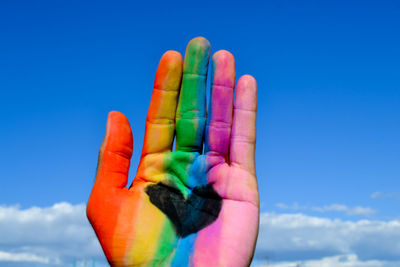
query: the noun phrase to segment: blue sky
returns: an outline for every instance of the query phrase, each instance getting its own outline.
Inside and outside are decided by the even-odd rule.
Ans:
[[[261,199],[261,213],[297,214],[356,222],[362,219],[384,221],[399,219],[398,209],[400,198],[400,93],[400,34],[400,4],[395,1],[300,1],[192,2],[167,3],[159,1],[138,4],[133,1],[2,1],[0,5],[0,111],[2,115],[0,130],[0,206],[20,205],[21,210],[37,206],[43,208],[62,202],[78,205],[87,201],[94,180],[98,149],[103,138],[108,110],[117,110],[126,114],[132,124],[135,143],[130,179],[135,173],[143,139],[144,123],[158,61],[164,51],[171,49],[184,53],[187,42],[193,37],[204,36],[211,42],[212,52],[222,49],[230,50],[236,58],[237,77],[250,72],[258,81],[258,117],[256,163]],[[7,244],[0,245],[7,252]],[[393,258],[400,259],[400,252]]]

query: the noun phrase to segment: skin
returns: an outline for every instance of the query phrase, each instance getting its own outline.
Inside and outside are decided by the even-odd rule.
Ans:
[[[210,43],[200,36],[188,42],[184,63],[178,51],[168,51],[162,56],[157,70],[152,97],[146,121],[145,137],[140,163],[132,185],[127,189],[128,172],[133,149],[133,140],[130,124],[123,114],[115,111],[109,112],[105,138],[100,149],[96,179],[87,206],[87,214],[110,264],[117,266],[248,266],[252,258],[258,233],[259,201],[254,158],[256,135],[256,81],[251,75],[244,75],[238,81],[234,98],[235,76],[234,55],[222,49],[214,54],[211,61],[211,79],[212,85],[208,116],[206,109],[206,79],[210,50]],[[176,223],[190,227],[202,216],[209,219],[200,229],[185,235],[178,231]],[[214,215],[197,205],[186,205],[195,196],[199,203],[207,202],[208,208],[214,211]],[[197,188],[211,188],[216,194],[216,201],[209,195],[196,194]],[[170,208],[168,215],[161,207],[154,204],[154,199],[158,199]],[[148,188],[161,188],[166,194],[153,192]],[[179,196],[179,201],[170,196],[169,191]],[[174,204],[186,207],[180,213]],[[178,220],[172,218],[170,214],[177,214]],[[176,149],[172,149],[176,137]]]

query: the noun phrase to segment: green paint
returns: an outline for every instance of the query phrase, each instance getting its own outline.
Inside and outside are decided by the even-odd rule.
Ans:
[[[206,78],[210,53],[210,44],[205,38],[194,38],[188,45],[184,61],[182,83],[176,115],[176,129],[177,151],[170,153],[164,160],[164,168],[166,175],[168,185],[176,188],[181,191],[185,198],[190,194],[190,190],[187,186],[190,178],[190,169],[193,163],[200,154],[202,150],[203,135],[206,119]],[[177,237],[176,232],[170,220],[166,218],[159,240],[158,246],[154,255],[155,260],[151,266],[167,266],[171,265],[173,259],[180,239]]]
[[[154,259],[158,259],[150,266],[169,266],[174,256],[175,252],[176,243],[178,242],[178,238],[172,224],[169,219],[165,219],[165,223],[159,239],[162,242],[158,242],[158,246],[154,255]]]
[[[199,37],[192,40],[189,43],[186,50],[184,63],[183,68],[184,73],[192,73],[203,75],[207,74],[208,63],[210,54],[210,43],[204,38]]]
[[[180,93],[176,116],[177,120],[176,125],[177,147],[178,150],[187,151],[192,151],[201,152],[202,148],[202,143],[206,117],[206,79],[210,50],[210,44],[205,38],[194,38],[189,44],[186,51],[185,59],[183,69],[182,87]]]

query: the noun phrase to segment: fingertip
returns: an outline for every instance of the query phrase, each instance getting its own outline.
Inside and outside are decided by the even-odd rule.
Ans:
[[[125,124],[129,124],[129,122],[125,115],[122,113],[118,111],[110,111],[108,114],[107,124],[117,124],[115,123],[121,124],[121,123]]]
[[[205,50],[210,49],[210,42],[205,38],[201,36],[198,36],[189,41],[188,46],[188,47]]]
[[[217,60],[224,61],[234,60],[234,56],[228,51],[223,49],[214,53],[212,59],[214,61],[219,61]]]
[[[171,65],[177,65],[182,64],[183,61],[182,56],[178,51],[172,50],[167,50],[163,55],[161,59],[161,61],[167,61],[165,62]]]
[[[244,75],[238,80],[235,101],[235,108],[245,109],[248,110],[252,111],[256,111],[257,107],[257,85],[256,81],[254,77],[250,75]]]
[[[125,117],[126,116],[122,113],[118,111],[112,110],[114,111],[110,111],[108,114],[109,119],[110,118],[113,117],[117,117],[121,116]]]
[[[133,140],[131,127],[127,118],[124,114],[118,111],[110,111],[108,115],[106,130],[106,134],[105,139],[106,143],[113,143],[115,142],[124,144],[129,146],[133,146]]]
[[[233,55],[229,51],[225,50],[220,50],[213,54],[212,61],[212,81],[213,85],[217,85],[229,87],[234,87],[236,73],[235,75],[235,60]]]
[[[258,89],[257,88],[257,84],[256,79],[251,75],[248,74],[241,76],[238,82],[241,86],[248,88],[252,88],[254,90]]]
[[[181,54],[176,51],[170,50],[165,52],[161,58],[157,70],[154,84],[154,88],[160,89],[168,91],[175,91],[179,90],[179,86],[181,81],[182,69],[183,60]]]
[[[208,64],[210,53],[210,44],[208,40],[203,37],[196,37],[189,42],[187,46],[186,51],[184,63],[184,70],[185,74],[193,74],[206,75],[207,73]]]

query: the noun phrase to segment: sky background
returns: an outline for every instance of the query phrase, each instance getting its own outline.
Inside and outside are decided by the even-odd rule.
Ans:
[[[0,265],[21,266],[25,264],[72,266],[74,261],[93,259],[100,264],[104,259],[84,215],[84,204],[88,199],[95,175],[98,150],[104,135],[107,113],[112,110],[121,111],[127,116],[133,129],[134,149],[130,181],[136,172],[144,133],[144,124],[157,65],[162,53],[171,49],[184,53],[187,43],[196,36],[204,36],[210,41],[212,53],[225,48],[235,55],[237,76],[252,74],[258,81],[258,101],[256,163],[261,205],[261,231],[254,265],[291,267],[299,262],[305,266],[340,266],[344,261],[353,266],[400,266],[400,163],[400,3],[396,1],[219,1],[177,2],[153,1],[146,4],[127,1],[4,1],[0,2],[0,183]],[[87,252],[77,249],[77,244],[88,247]]]

